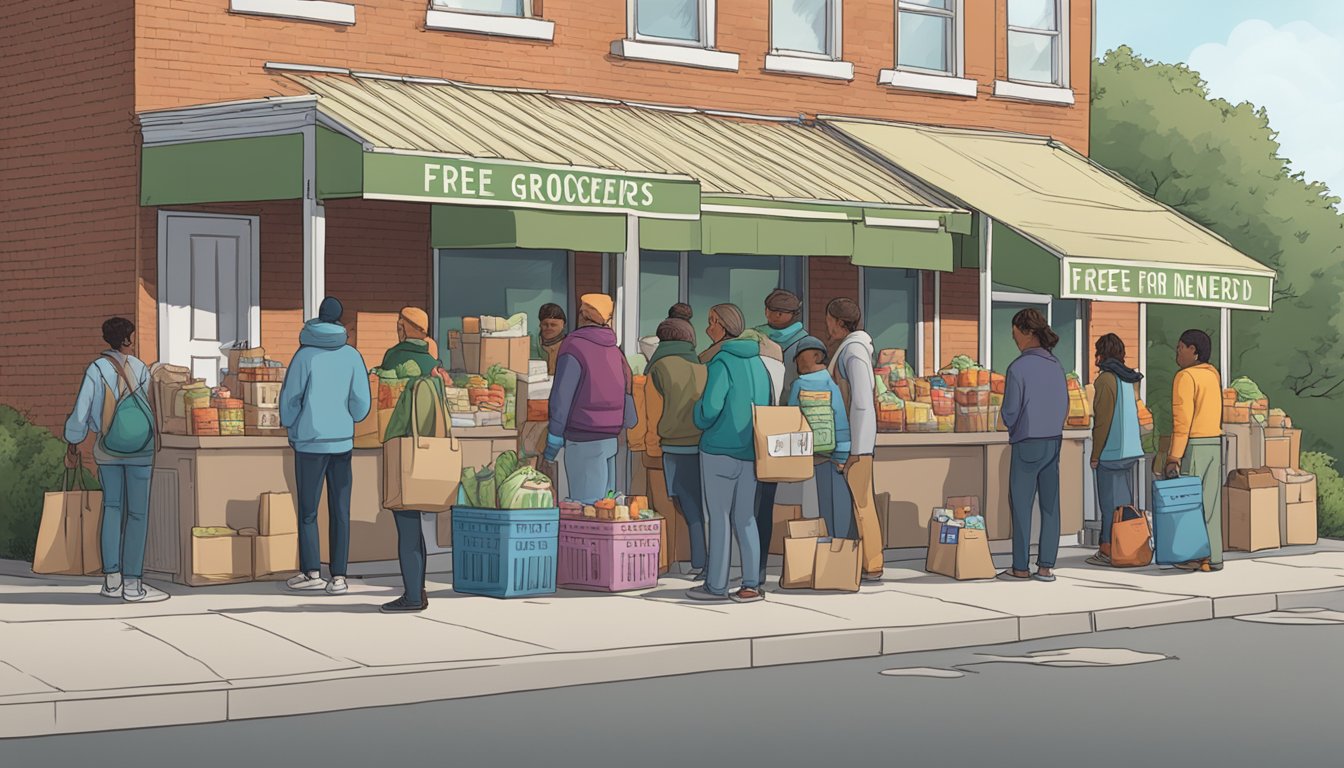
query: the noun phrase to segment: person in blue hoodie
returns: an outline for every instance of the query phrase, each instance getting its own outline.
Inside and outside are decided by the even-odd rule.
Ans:
[[[1112,566],[1111,549],[1113,516],[1116,508],[1133,505],[1133,479],[1138,460],[1144,454],[1140,432],[1136,387],[1144,376],[1125,365],[1126,350],[1123,342],[1116,334],[1107,333],[1095,342],[1095,358],[1099,373],[1095,381],[1093,444],[1090,464],[1094,472],[1101,523],[1099,551],[1086,561],[1091,565]]]
[[[346,578],[348,561],[354,425],[368,415],[371,405],[367,373],[361,354],[348,344],[348,331],[339,323],[344,309],[338,299],[329,296],[322,301],[317,319],[307,321],[300,334],[300,343],[284,379],[280,400],[281,421],[295,455],[301,572],[286,583],[292,589],[305,591],[324,589],[329,595],[347,592]],[[328,490],[330,582],[321,579],[317,515],[324,482]]]
[[[708,563],[705,583],[688,591],[687,596],[693,600],[751,602],[764,599],[760,581],[762,555],[755,514],[757,484],[754,465],[753,406],[766,406],[770,403],[773,384],[760,356],[760,343],[738,338],[746,329],[741,309],[730,303],[711,308],[707,333],[719,349],[707,366],[705,392],[694,409],[693,422],[702,432],[700,442],[702,488],[707,517]],[[736,535],[741,556],[742,588],[728,595],[731,538]]]
[[[800,406],[803,392],[824,392],[830,395],[835,448],[828,454],[817,454],[815,474],[819,511],[826,523],[828,534],[834,538],[857,539],[858,533],[854,521],[853,498],[843,472],[851,447],[850,427],[842,393],[827,367],[828,355],[825,345],[814,337],[807,337],[796,345],[794,362],[798,374],[793,383],[786,404],[790,406]]]

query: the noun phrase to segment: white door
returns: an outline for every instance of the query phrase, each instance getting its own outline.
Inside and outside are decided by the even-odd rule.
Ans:
[[[193,377],[205,379],[211,386],[217,385],[228,359],[223,349],[241,342],[256,345],[260,337],[258,238],[258,218],[161,212],[159,223],[159,283],[160,359],[170,364],[190,367]]]

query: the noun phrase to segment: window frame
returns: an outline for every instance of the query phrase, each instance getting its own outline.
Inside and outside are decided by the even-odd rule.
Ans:
[[[1075,372],[1082,376],[1086,367],[1084,354],[1086,330],[1084,316],[1085,300],[1061,299],[1049,294],[1040,294],[995,284],[991,292],[991,312],[994,305],[1001,303],[1024,304],[1044,308],[1044,313],[1048,324],[1054,327],[1055,311],[1055,303],[1059,301],[1068,301],[1075,302],[1079,309],[1072,321],[1074,337],[1074,367],[1080,369]],[[992,360],[987,362],[981,360],[981,364],[989,366],[993,370],[999,370],[992,367],[997,362]],[[990,346],[992,359],[992,340]],[[1002,369],[1006,373],[1006,365]]]
[[[696,49],[714,50],[716,43],[715,17],[716,13],[716,0],[690,0],[698,4],[699,16],[699,40],[693,41],[642,34],[638,31],[638,7],[640,0],[627,0],[627,39],[635,42],[662,45],[668,45]]]
[[[1050,0],[1054,3],[1057,29],[1053,30],[1013,26],[1005,20],[1006,33],[1005,38],[1005,82],[1017,85],[1039,88],[1070,88],[1069,68],[1068,64],[1070,59],[1068,29],[1070,21],[1070,13],[1069,0]],[[1010,37],[1013,32],[1053,37],[1053,49],[1052,64],[1054,78],[1049,82],[1016,79],[1011,76],[1011,48]]]
[[[927,276],[925,270],[909,270],[915,272],[916,283],[915,288],[916,301],[913,348],[907,348],[907,362],[916,372],[918,376],[922,376],[925,369],[926,355],[931,353],[926,351],[925,344],[926,323],[925,318],[926,305],[924,295]],[[858,293],[861,313],[866,322],[869,316],[868,297],[868,270],[889,269],[882,267],[860,267],[858,278]],[[898,268],[904,271],[909,268]]]
[[[964,78],[964,0],[951,0],[952,9],[940,9],[908,3],[904,0],[895,0],[893,67],[895,71],[934,77]],[[912,13],[918,15],[949,19],[947,38],[949,70],[937,70],[900,64],[900,22],[902,13]]]
[[[525,19],[534,18],[533,10],[534,0],[521,0],[521,12],[517,14],[494,13],[486,11],[467,9],[452,5],[453,0],[429,0],[430,10],[435,10],[458,14],[464,14],[497,18],[516,19]]]
[[[828,5],[826,16],[827,21],[826,40],[827,52],[819,53],[782,48],[775,44],[774,5],[781,0],[769,0],[769,16],[768,21],[770,46],[769,55],[831,62],[843,60],[843,0],[824,0]]]

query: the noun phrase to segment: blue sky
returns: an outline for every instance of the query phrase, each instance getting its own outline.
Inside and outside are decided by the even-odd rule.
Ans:
[[[1279,133],[1282,154],[1310,179],[1326,182],[1336,194],[1344,193],[1344,142],[1337,138],[1344,121],[1344,0],[1097,0],[1096,55],[1126,43],[1141,55],[1162,61],[1187,63],[1205,78],[1213,95],[1235,102],[1248,101],[1268,109],[1271,126]]]

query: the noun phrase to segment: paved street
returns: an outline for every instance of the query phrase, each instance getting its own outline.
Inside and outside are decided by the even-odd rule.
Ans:
[[[1339,765],[1339,723],[1344,671],[1334,660],[1344,635],[1343,614],[1300,614],[1283,620],[1330,620],[1326,625],[1300,626],[1225,620],[968,649],[696,675],[321,715],[0,742],[0,763],[11,765],[191,766],[202,768],[258,765],[393,766],[419,764],[683,767],[688,765],[787,766],[861,765],[1130,767],[1141,764],[1206,766]],[[1093,661],[1115,663],[1159,659],[1131,666],[1053,667],[1020,663],[985,663],[987,655],[1022,657],[1033,652],[1081,648],[1114,649]],[[920,674],[962,674],[952,678],[882,676],[882,670],[928,668]]]

